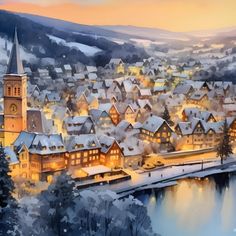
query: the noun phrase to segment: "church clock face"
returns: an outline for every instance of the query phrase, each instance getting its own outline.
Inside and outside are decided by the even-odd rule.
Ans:
[[[15,104],[11,104],[10,107],[10,111],[12,114],[16,114],[17,112],[17,106]]]

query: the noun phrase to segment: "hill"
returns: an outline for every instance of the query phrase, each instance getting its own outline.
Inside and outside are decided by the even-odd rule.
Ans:
[[[103,67],[113,57],[120,57],[125,61],[130,62],[143,59],[148,56],[144,49],[139,48],[129,43],[119,44],[117,43],[102,37],[93,37],[88,35],[78,34],[64,30],[60,30],[56,28],[37,23],[29,19],[7,11],[0,10],[0,38],[7,38],[10,42],[13,37],[14,28],[18,27],[19,41],[26,51],[34,55],[39,59],[47,58],[55,60],[56,64],[74,63],[81,62],[85,64],[95,64],[98,66],[102,65]]]

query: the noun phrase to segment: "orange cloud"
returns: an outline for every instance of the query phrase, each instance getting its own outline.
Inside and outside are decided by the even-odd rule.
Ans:
[[[188,31],[204,29],[219,28],[232,26],[236,25],[236,19],[235,14],[236,4],[236,0],[226,0],[222,1],[214,0],[135,0],[90,0],[89,4],[81,4],[82,0],[59,0],[63,3],[58,4],[57,3],[46,5],[42,5],[31,3],[31,0],[25,0],[27,3],[22,0],[22,2],[8,3],[6,2],[0,6],[3,9],[18,12],[22,12],[57,18],[74,22],[85,24],[110,25],[132,25],[162,28],[177,31]]]

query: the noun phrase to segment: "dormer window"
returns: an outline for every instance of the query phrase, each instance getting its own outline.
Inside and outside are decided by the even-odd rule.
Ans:
[[[75,147],[75,149],[79,149],[84,147],[84,145],[82,144],[76,144]]]
[[[96,143],[93,141],[89,143],[89,146],[94,147],[96,146]]]
[[[55,150],[56,148],[56,146],[51,146],[50,148],[51,150]]]

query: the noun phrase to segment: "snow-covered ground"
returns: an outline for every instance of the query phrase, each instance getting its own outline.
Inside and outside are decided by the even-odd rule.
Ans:
[[[58,44],[61,44],[68,47],[76,49],[82,52],[87,56],[93,56],[97,53],[102,51],[102,50],[96,47],[94,47],[79,43],[75,42],[66,42],[65,40],[58,37],[56,37],[52,35],[47,35],[51,41],[52,41]]]
[[[7,53],[7,51],[5,49],[5,45],[6,39],[0,37],[0,52],[1,58],[0,56],[0,61],[5,61],[7,64],[8,58],[9,60]],[[20,46],[20,52],[22,60],[25,60],[29,62],[32,61],[30,62],[37,60],[36,56],[31,53],[26,51],[23,47]],[[11,42],[7,40],[7,49],[10,50],[11,50],[12,46],[12,42]]]
[[[185,47],[185,48],[177,50],[178,49],[171,49],[168,51],[168,55],[172,56],[170,55],[176,55],[182,53],[187,53],[192,52],[192,48],[190,47]]]
[[[117,184],[93,187],[93,189],[101,190],[105,190],[107,189],[115,192],[121,194],[121,197],[143,189],[152,188],[159,188],[171,185],[176,184],[174,181],[178,179],[190,177],[202,177],[207,176],[211,174],[226,172],[232,171],[236,171],[236,157],[230,157],[225,163],[224,169],[221,170],[221,166],[219,158],[214,160],[214,161],[203,164],[204,171],[202,171],[202,164],[187,165],[181,166],[171,166],[166,168],[162,168],[147,172],[134,171],[130,170],[124,170],[132,176],[131,180],[125,181]]]
[[[157,41],[153,41],[146,39],[140,39],[133,38],[129,39],[133,42],[134,42],[140,46],[146,47],[150,47],[152,45],[165,45],[166,43],[167,42]]]

